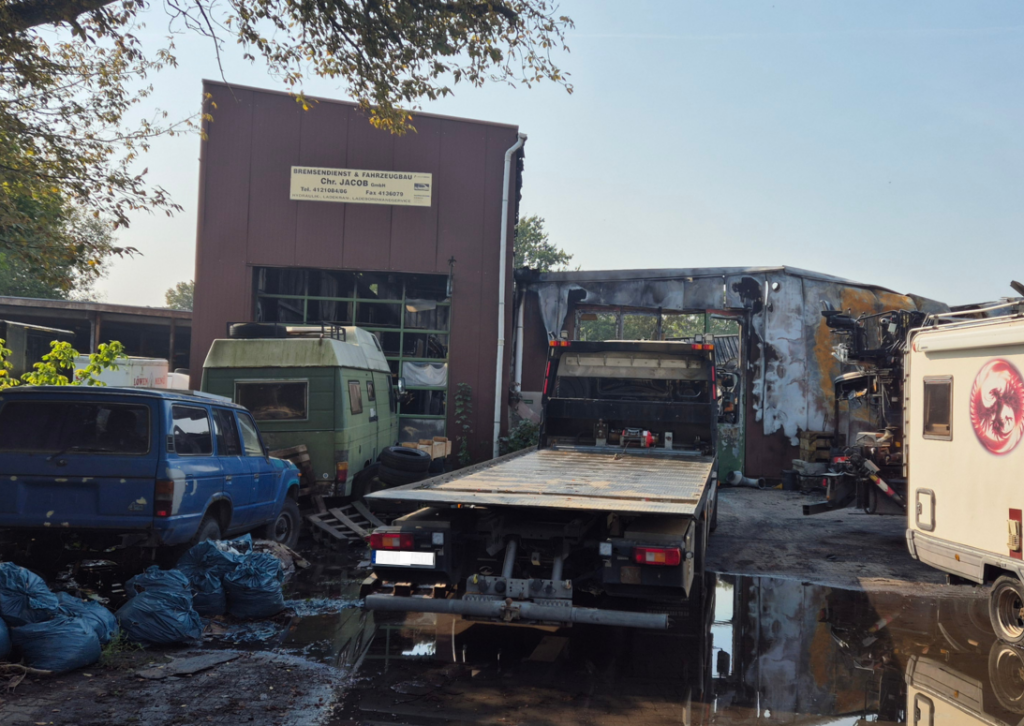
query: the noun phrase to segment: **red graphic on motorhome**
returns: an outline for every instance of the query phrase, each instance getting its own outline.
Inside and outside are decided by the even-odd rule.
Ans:
[[[981,444],[992,453],[1000,455],[1010,453],[1024,437],[1024,380],[1016,367],[1005,359],[993,359],[986,363],[977,374],[970,395],[970,413],[972,426]]]

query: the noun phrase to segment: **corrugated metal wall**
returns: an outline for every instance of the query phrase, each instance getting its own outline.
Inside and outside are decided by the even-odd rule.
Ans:
[[[227,322],[253,320],[252,267],[267,266],[447,274],[453,257],[454,283],[449,359],[452,396],[461,381],[472,385],[474,398],[474,456],[490,455],[496,354],[499,251],[504,153],[518,139],[516,126],[418,115],[413,122],[417,131],[399,137],[374,129],[355,105],[322,99],[306,112],[289,95],[206,81],[203,92],[211,94],[213,121],[206,123],[201,159],[191,371],[196,386],[212,339],[224,336]],[[289,200],[292,165],[433,173],[433,199],[430,207],[402,207]],[[506,338],[512,334],[512,239],[517,213],[515,202],[509,217],[506,292]],[[517,176],[513,173],[511,194],[516,200]],[[454,407],[449,406],[450,434]]]

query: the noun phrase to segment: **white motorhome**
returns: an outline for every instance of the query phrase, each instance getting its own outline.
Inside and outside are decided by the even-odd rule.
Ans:
[[[905,409],[906,474],[909,484],[907,544],[912,557],[952,575],[981,584],[992,584],[989,609],[994,630],[1005,642],[1024,643],[1024,565],[1021,526],[1024,492],[1024,305],[1013,301],[988,312],[1005,313],[996,318],[961,320],[948,315],[911,332],[905,360]]]

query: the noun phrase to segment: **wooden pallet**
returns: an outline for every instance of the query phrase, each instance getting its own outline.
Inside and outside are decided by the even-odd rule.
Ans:
[[[362,502],[355,501],[343,506],[327,509],[321,512],[306,515],[306,519],[313,525],[314,537],[326,535],[329,541],[352,543],[365,541],[372,531],[376,528],[384,525]]]

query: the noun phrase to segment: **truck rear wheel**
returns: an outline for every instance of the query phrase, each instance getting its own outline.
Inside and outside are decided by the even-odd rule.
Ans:
[[[1024,583],[1015,577],[1007,576],[1001,576],[995,582],[990,593],[989,604],[989,615],[994,632],[1002,641],[1013,644],[1019,644],[1024,642]]]

